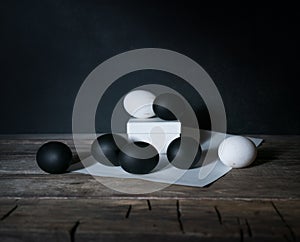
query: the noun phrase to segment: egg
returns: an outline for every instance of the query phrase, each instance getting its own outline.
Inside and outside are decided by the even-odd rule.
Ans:
[[[181,169],[190,169],[195,168],[198,164],[200,160],[202,154],[202,150],[200,145],[197,141],[190,137],[179,137],[171,142],[167,150],[167,157],[170,163],[174,166]]]
[[[122,168],[127,172],[134,174],[145,174],[149,173],[155,168],[159,161],[159,155],[157,151],[151,144],[145,142],[137,141],[139,142],[130,143],[125,146],[121,151],[119,154],[119,160]]]
[[[183,101],[178,95],[170,93],[165,93],[158,95],[155,99],[153,103],[153,109],[155,114],[160,118],[164,120],[175,120],[180,118],[183,114],[185,109],[185,105]]]
[[[136,90],[129,92],[125,97],[123,103],[125,110],[132,116],[136,118],[140,118],[142,119],[149,118],[155,116],[155,114],[153,110],[153,103],[155,99],[156,96],[152,93],[148,91],[144,90]]]
[[[115,134],[111,134],[107,133],[109,134],[104,134],[100,136],[92,143],[91,150],[91,154],[94,158],[96,160],[100,163],[107,166],[119,166],[120,164],[119,165],[118,155],[123,146],[125,146],[128,142],[126,139],[119,135]],[[102,156],[104,155],[105,157]]]
[[[221,161],[226,165],[235,168],[242,168],[250,165],[255,159],[257,155],[257,150],[255,145],[250,139],[240,136],[234,136],[227,138],[220,143],[218,150],[218,155]]]
[[[36,160],[39,167],[44,171],[48,173],[55,174],[61,174],[66,172],[72,161],[72,152],[70,148],[65,144],[57,141],[52,141],[42,145],[38,150],[36,156]]]

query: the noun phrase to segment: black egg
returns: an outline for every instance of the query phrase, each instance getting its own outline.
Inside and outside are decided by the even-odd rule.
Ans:
[[[155,168],[159,161],[159,155],[156,149],[151,145],[145,142],[143,142],[139,141],[139,142],[130,143],[125,146],[122,150],[119,155],[119,159],[121,164],[121,167],[126,171],[130,173],[137,174],[146,174],[150,172]]]
[[[196,166],[199,162],[202,154],[202,150],[200,145],[197,141],[190,137],[179,137],[171,142],[167,150],[167,157],[170,163],[174,166],[181,169],[186,169],[195,168]]]
[[[43,170],[48,173],[57,174],[65,173],[71,164],[72,160],[72,152],[69,147],[65,144],[60,142],[52,141],[54,142],[48,142],[41,146],[37,152],[36,157],[37,163],[39,167]]]
[[[119,135],[115,134],[106,134],[99,136],[93,143],[91,147],[91,153],[94,158],[100,163],[109,166],[119,166],[120,164],[118,158],[119,153],[121,148],[126,144],[128,143],[126,139]]]
[[[156,97],[153,103],[153,110],[156,115],[160,118],[166,120],[175,120],[180,118],[183,114],[185,110],[185,105],[183,100],[177,95],[170,93],[163,93],[165,94],[161,94]]]

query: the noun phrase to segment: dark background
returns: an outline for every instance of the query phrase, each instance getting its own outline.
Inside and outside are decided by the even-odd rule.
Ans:
[[[149,47],[170,49],[184,54],[198,62],[210,75],[219,89],[226,108],[229,133],[300,134],[298,96],[299,62],[297,34],[299,30],[297,8],[206,8],[187,1],[176,2],[152,1],[146,3],[118,1],[63,0],[25,1],[3,0],[0,4],[0,52],[1,70],[0,105],[1,112],[0,133],[70,133],[72,129],[72,108],[77,93],[86,76],[98,65],[105,60],[115,55],[132,49]],[[109,89],[109,93],[99,105],[97,117],[97,128],[99,132],[108,130],[110,123],[110,114],[116,100],[136,85],[155,82],[170,85],[182,90],[198,113],[199,118],[204,120],[208,118],[199,96],[179,79],[170,74],[154,71],[144,71],[125,76]],[[202,128],[209,128],[209,122],[199,122]]]

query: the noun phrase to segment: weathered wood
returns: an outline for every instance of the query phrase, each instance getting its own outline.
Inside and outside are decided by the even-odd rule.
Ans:
[[[49,140],[59,140],[68,144],[74,150],[74,146],[70,135],[17,135],[13,136],[0,136],[0,241],[109,241],[178,241],[254,241],[298,241],[300,234],[300,148],[300,136],[261,136],[265,141],[259,149],[257,161],[251,167],[244,169],[235,169],[219,180],[205,188],[197,188],[172,185],[163,190],[149,194],[139,195],[124,194],[108,189],[89,175],[77,174],[49,175],[40,170],[36,164],[35,154],[40,145]],[[153,183],[147,181],[110,178],[99,178],[111,183],[117,183],[124,186],[146,186]],[[82,140],[81,152],[88,153],[92,140],[88,138]]]
[[[215,199],[296,199],[300,198],[300,171],[299,167],[300,151],[299,147],[300,141],[300,136],[261,136],[265,141],[259,149],[258,157],[255,163],[251,167],[244,169],[235,169],[230,172],[224,177],[213,184],[205,188],[192,188],[173,185],[159,192],[140,196],[143,197],[167,197],[198,199],[208,198]],[[5,136],[5,139],[0,139],[0,177],[2,186],[0,188],[0,196],[10,198],[35,197],[51,197],[55,198],[82,197],[128,197],[128,195],[112,191],[93,179],[91,176],[78,174],[50,175],[40,170],[35,161],[35,154],[39,146],[45,142],[52,139],[50,135],[30,135],[28,136]],[[99,178],[108,182],[117,183],[126,186],[138,186],[142,187],[152,183],[146,181],[111,178]],[[62,141],[70,145],[74,151],[70,135],[54,135],[53,139]],[[82,152],[88,152],[92,140],[86,139],[82,139]]]
[[[300,205],[299,201],[292,201],[293,207],[283,207],[286,203],[281,201],[271,202],[251,201],[203,200],[199,201],[185,200],[117,200],[105,199],[99,200],[95,199],[59,200],[23,200],[16,201],[17,208],[0,223],[0,238],[2,242],[13,238],[25,241],[37,241],[42,238],[46,241],[98,241],[99,239],[115,241],[129,241],[141,239],[148,242],[157,239],[167,241],[205,240],[226,241],[245,241],[249,240],[260,241],[296,241],[300,231],[299,223],[291,223],[291,221],[299,221],[299,213]],[[7,200],[0,200],[0,206],[7,204]]]
[[[278,178],[271,179],[267,177],[263,177],[254,180],[253,176],[245,174],[236,174],[233,172],[222,178],[222,181],[218,181],[208,187],[204,188],[184,187],[176,185],[172,185],[163,190],[148,194],[136,195],[125,194],[109,189],[90,176],[86,175],[75,175],[71,174],[65,175],[27,175],[23,177],[19,175],[4,175],[0,176],[1,184],[0,191],[0,197],[5,198],[28,198],[32,197],[47,198],[55,198],[59,199],[68,198],[100,198],[104,197],[119,198],[176,198],[199,199],[222,199],[259,200],[281,199],[288,200],[295,199],[299,199],[299,186],[297,178],[291,179]],[[101,178],[101,180],[106,180],[106,183],[110,182],[117,183],[124,186],[134,186],[142,188],[153,184],[147,181],[110,178]],[[249,184],[250,180],[254,184]],[[244,180],[240,179],[242,175]]]

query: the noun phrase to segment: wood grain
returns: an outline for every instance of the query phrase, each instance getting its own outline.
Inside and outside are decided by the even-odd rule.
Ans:
[[[152,241],[159,238],[168,241],[184,241],[188,240],[195,241],[201,240],[232,241],[245,241],[249,240],[260,241],[295,241],[299,235],[299,208],[299,200],[291,203],[296,207],[291,214],[291,210],[283,207],[286,203],[282,201],[270,202],[254,201],[200,200],[196,201],[190,200],[126,200],[96,199],[56,200],[22,199],[15,202],[16,209],[0,222],[0,235],[1,241],[13,241],[17,239],[24,241],[38,241],[41,237],[45,241],[88,241],[108,240],[117,241],[130,241],[134,240]],[[1,207],[6,206],[10,203],[6,200],[0,200]],[[7,206],[8,212],[12,210]]]
[[[300,171],[299,167],[300,153],[299,145],[300,143],[300,136],[259,136],[266,141],[259,147],[257,160],[251,167],[244,169],[235,169],[230,172],[224,177],[204,189],[198,188],[185,187],[173,185],[161,191],[154,193],[140,196],[138,195],[129,197],[154,197],[198,199],[208,198],[215,199],[296,199],[300,198]],[[35,153],[41,145],[52,138],[48,135],[34,135],[29,136],[25,139],[18,136],[5,136],[0,138],[0,177],[3,189],[0,188],[0,197],[12,198],[33,197],[57,198],[84,197],[108,197],[127,198],[129,195],[118,193],[107,188],[88,175],[76,174],[52,175],[47,174],[40,170],[35,161]],[[142,187],[153,184],[151,182],[136,180],[109,178],[98,178],[108,183],[115,183],[125,186],[138,186]],[[68,144],[74,149],[70,135],[63,135],[60,139],[58,135],[54,135],[54,140],[59,140]],[[86,139],[82,139],[82,152],[88,153],[92,140]]]
[[[0,241],[134,241],[208,241],[298,241],[300,234],[300,171],[299,167],[300,153],[300,136],[260,136],[266,141],[259,147],[257,160],[251,167],[244,169],[234,169],[222,178],[205,188],[197,188],[172,185],[163,190],[149,194],[133,195],[120,193],[109,189],[88,175],[70,173],[59,175],[46,174],[36,166],[35,154],[40,145],[49,140],[58,140],[68,144],[76,155],[70,135],[55,135],[36,135],[0,136]],[[133,179],[101,178],[107,183],[116,183],[126,186],[149,186],[151,182]],[[81,152],[88,153],[92,140],[87,137],[82,139]]]

